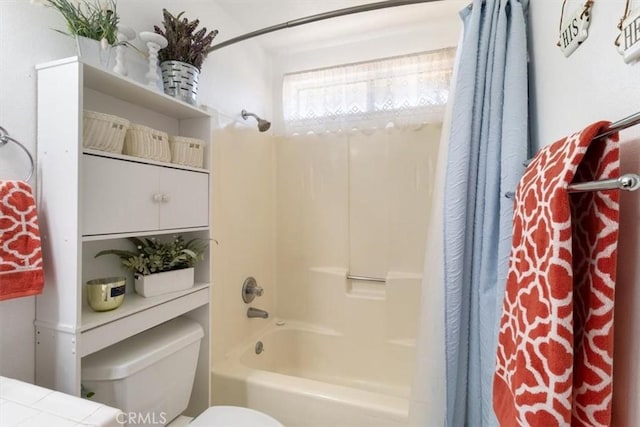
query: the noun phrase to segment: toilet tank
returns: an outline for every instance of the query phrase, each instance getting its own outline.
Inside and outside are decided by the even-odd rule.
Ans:
[[[125,424],[138,426],[165,425],[178,416],[187,408],[193,385],[201,340],[204,335],[201,325],[192,320],[179,317],[150,329],[83,358],[82,363],[82,384],[85,392],[93,392],[92,400],[121,409],[125,414]]]

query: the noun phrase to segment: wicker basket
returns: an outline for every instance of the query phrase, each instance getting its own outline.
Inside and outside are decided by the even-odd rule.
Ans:
[[[114,153],[122,153],[126,132],[130,125],[129,121],[123,118],[116,116],[88,110],[84,110],[83,117],[83,147]]]
[[[145,126],[138,124],[132,123],[127,131],[124,143],[124,154],[160,161],[170,162],[171,158],[171,153],[167,133]]]
[[[201,168],[203,167],[204,159],[204,141],[200,139],[178,136],[170,136],[169,139],[172,163]]]

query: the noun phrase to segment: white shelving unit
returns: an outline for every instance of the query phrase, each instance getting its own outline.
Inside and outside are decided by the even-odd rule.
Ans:
[[[177,235],[210,239],[211,185],[210,166],[206,158],[204,168],[195,168],[82,148],[83,109],[117,115],[171,134],[199,138],[210,143],[212,125],[209,113],[128,79],[85,64],[73,57],[37,66],[38,123],[38,205],[45,266],[45,285],[43,294],[36,300],[36,384],[79,396],[81,389],[81,366],[84,357],[178,316],[188,317],[200,323],[206,333],[201,345],[195,383],[187,415],[197,415],[209,406],[210,388],[210,300],[211,258],[209,254],[196,267],[196,285],[190,289],[147,298],[134,294],[132,273],[124,272],[116,256],[94,257],[102,249],[131,247],[126,237],[155,236],[161,239]],[[86,281],[96,277],[127,276],[127,292],[123,303],[117,310],[96,313],[88,307],[83,289]],[[158,191],[163,195],[161,204],[155,195]]]

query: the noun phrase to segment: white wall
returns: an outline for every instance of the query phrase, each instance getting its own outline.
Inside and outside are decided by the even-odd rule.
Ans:
[[[542,147],[597,120],[618,120],[640,110],[640,64],[626,65],[613,44],[618,32],[616,26],[624,10],[625,2],[621,0],[595,2],[588,38],[570,58],[565,58],[556,45],[561,2],[543,1],[530,1],[531,86],[532,142],[537,147]],[[640,366],[638,362],[640,351],[640,269],[637,260],[640,255],[640,230],[637,219],[640,214],[640,194],[626,193],[621,196],[619,257],[615,315],[614,396],[614,426],[634,426],[640,424]],[[620,133],[622,165],[622,172],[640,172],[640,127],[636,126]],[[567,14],[577,9],[583,1],[569,0],[566,7]],[[637,2],[631,2],[632,9],[640,6]]]
[[[531,67],[530,80],[533,142],[539,147],[546,145],[597,120],[617,120],[640,110],[635,100],[640,96],[640,65],[626,65],[613,43],[618,33],[616,26],[624,10],[625,0],[594,2],[592,18],[588,38],[569,58],[565,58],[557,46],[560,5],[553,1],[530,1],[529,35]],[[566,5],[567,15],[585,2],[578,0],[568,0]],[[631,7],[640,7],[636,2],[631,2]]]
[[[12,136],[24,143],[31,153],[36,152],[36,119],[35,64],[59,58],[75,55],[75,46],[72,39],[56,33],[52,28],[65,29],[60,15],[52,9],[33,5],[27,0],[0,0],[0,98],[0,125],[8,130]],[[206,61],[202,71],[199,101],[239,118],[240,109],[245,108],[268,116],[271,111],[271,67],[269,58],[252,40],[213,53]],[[34,378],[34,339],[33,322],[35,314],[35,297],[0,302],[0,374],[32,382]],[[186,9],[189,19],[200,18],[201,24],[210,29],[216,28],[227,38],[238,35],[238,27],[227,14],[213,2],[201,0],[178,1],[162,0],[128,0],[118,2],[121,23],[132,27],[137,31],[152,31],[152,25],[161,23],[163,5],[175,13]],[[27,157],[13,147],[2,147],[0,151],[0,179],[25,177],[28,167]]]
[[[34,64],[60,57],[69,56],[74,53],[64,37],[53,32],[50,28],[59,24],[55,17],[44,8],[33,6],[27,1],[0,1],[0,54],[3,59],[0,64],[0,126],[4,127],[12,136],[20,141],[35,155],[36,133],[36,101]],[[35,296],[0,302],[0,375],[5,375],[32,382],[34,378],[34,335],[33,322],[35,315]],[[0,178],[22,179],[28,172],[28,162],[23,153],[12,146],[0,147]]]

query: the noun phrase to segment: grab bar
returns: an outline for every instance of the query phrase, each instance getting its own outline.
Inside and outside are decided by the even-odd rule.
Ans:
[[[365,276],[359,276],[355,275],[347,274],[346,278],[349,280],[369,281],[373,282],[377,282],[386,283],[386,279],[382,278],[373,277]]]
[[[6,145],[9,141],[13,142],[26,153],[29,159],[30,163],[30,171],[27,177],[24,181],[26,182],[30,180],[33,175],[35,167],[34,160],[31,154],[27,148],[21,143],[15,139],[9,136],[8,132],[4,128],[0,126],[0,147]]]

